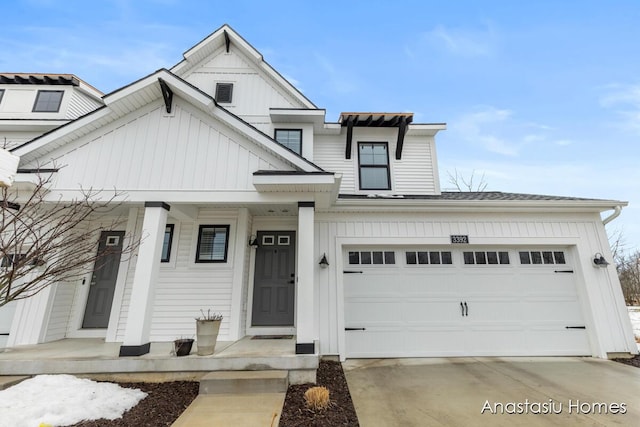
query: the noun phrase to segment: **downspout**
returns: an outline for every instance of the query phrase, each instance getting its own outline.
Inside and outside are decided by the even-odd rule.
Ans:
[[[602,220],[603,225],[605,225],[607,224],[619,216],[621,212],[622,208],[622,206],[618,205],[613,208],[614,210],[614,212],[610,215]]]

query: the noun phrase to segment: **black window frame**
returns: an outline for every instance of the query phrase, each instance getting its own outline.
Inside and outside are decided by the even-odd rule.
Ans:
[[[64,90],[38,90],[37,95],[31,112],[50,113],[55,113],[59,112],[64,94]],[[43,93],[60,93],[60,98],[58,102],[57,106],[55,110],[47,109],[37,109],[40,98]]]
[[[358,142],[358,163],[359,185],[359,189],[364,191],[387,190],[391,190],[392,185],[391,184],[390,161],[389,158],[389,146],[388,142]],[[367,145],[381,145],[385,146],[386,156],[386,165],[363,165],[361,159],[361,147]],[[387,173],[387,188],[369,187],[365,188],[363,185],[362,172],[363,168],[368,169],[378,169],[385,168]]]
[[[228,258],[228,250],[230,235],[230,224],[200,224],[199,226],[195,262],[198,263],[226,263]],[[220,229],[224,228],[226,231],[224,253],[223,259],[200,259],[200,251],[201,247],[202,232],[204,228],[209,228]]]
[[[217,84],[216,82],[215,96],[214,98],[216,102],[221,103],[225,103],[229,104],[233,102],[233,91],[234,85],[233,83],[225,82],[218,82]],[[229,87],[229,94],[228,101],[225,97],[225,99],[219,99],[220,97],[220,90],[224,87]]]
[[[175,226],[174,224],[166,224],[164,236],[165,240],[167,235],[167,230],[169,233],[169,240],[168,240],[166,256],[165,257],[164,248],[164,239],[163,242],[163,252],[161,255],[161,261],[162,263],[166,263],[170,262],[173,239],[173,238]]]
[[[304,130],[300,129],[275,128],[277,129],[274,129],[274,140],[276,140],[279,144],[288,149],[298,154],[298,155],[302,155],[303,137],[303,131]],[[278,140],[278,133],[281,132],[298,132],[299,134],[299,151],[297,151],[290,147],[284,144]]]

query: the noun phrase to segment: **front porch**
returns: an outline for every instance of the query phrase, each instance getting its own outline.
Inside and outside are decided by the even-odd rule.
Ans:
[[[198,356],[194,347],[191,355],[180,357],[172,356],[173,342],[152,342],[149,353],[136,357],[119,357],[121,342],[105,343],[103,339],[92,338],[82,339],[64,339],[47,343],[9,348],[0,353],[0,372],[4,375],[73,374],[160,373],[176,372],[197,374],[205,372],[225,370],[288,370],[291,383],[309,380],[315,381],[315,374],[319,361],[319,356],[310,354],[295,354],[296,341],[295,337],[282,339],[254,339],[249,335],[237,341],[217,341],[215,353],[210,356]]]

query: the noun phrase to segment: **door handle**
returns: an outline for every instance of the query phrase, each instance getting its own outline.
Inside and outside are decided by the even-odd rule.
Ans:
[[[465,316],[465,312],[463,302],[460,302],[461,311],[461,315],[464,317]]]
[[[353,328],[349,327],[345,327],[345,331],[364,331],[367,329],[363,327]]]
[[[466,301],[464,302],[465,314],[463,315],[468,316],[468,306]]]
[[[289,284],[295,284],[295,279],[291,279],[293,280],[289,280],[288,283]]]

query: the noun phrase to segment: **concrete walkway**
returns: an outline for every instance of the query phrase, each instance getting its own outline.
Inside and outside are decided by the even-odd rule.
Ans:
[[[260,393],[258,394],[217,394],[199,395],[171,427],[209,427],[244,426],[277,427],[278,425],[286,393]]]
[[[343,366],[361,427],[398,426],[581,426],[638,426],[640,422],[640,369],[601,359],[568,357],[564,358],[484,358],[349,360]]]

